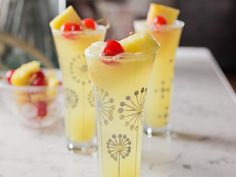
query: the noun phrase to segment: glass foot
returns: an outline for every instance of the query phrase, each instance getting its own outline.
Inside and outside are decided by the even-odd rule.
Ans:
[[[89,155],[96,155],[97,151],[97,147],[95,143],[92,141],[87,142],[83,143],[77,143],[70,141],[68,141],[67,146],[68,150],[69,150],[74,153],[78,154]]]
[[[166,126],[158,128],[154,128],[149,126],[144,126],[144,133],[150,138],[154,136],[154,137],[158,136],[159,137],[163,137],[170,138],[171,136],[171,127],[170,125],[166,125]]]

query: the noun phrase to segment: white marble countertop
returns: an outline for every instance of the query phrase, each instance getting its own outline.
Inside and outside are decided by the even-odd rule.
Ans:
[[[174,97],[173,101],[171,121],[173,125],[173,130],[179,133],[173,139],[157,138],[149,139],[144,135],[142,166],[142,177],[236,177],[236,171],[236,97],[232,89],[219,68],[210,52],[205,48],[180,48],[177,53],[176,68],[176,74],[174,84]],[[51,128],[42,130],[36,130],[25,128],[0,105],[0,177],[71,177],[75,176],[84,177],[98,177],[98,162],[95,157],[91,157],[72,154],[65,148],[65,143],[63,126],[60,122]]]

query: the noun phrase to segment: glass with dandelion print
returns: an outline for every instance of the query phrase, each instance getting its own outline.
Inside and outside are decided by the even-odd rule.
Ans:
[[[52,32],[57,50],[60,67],[62,71],[63,79],[63,84],[65,96],[65,123],[66,135],[68,142],[68,149],[77,152],[87,153],[94,152],[95,148],[95,139],[96,130],[95,111],[95,107],[94,98],[92,92],[91,83],[88,77],[88,69],[85,58],[84,54],[84,50],[90,45],[94,42],[105,40],[104,39],[106,31],[106,27],[99,25],[98,24],[95,30],[67,31],[52,28],[51,24]],[[62,21],[66,19],[73,19],[66,16],[76,13],[70,6],[66,11],[57,17],[50,23],[52,24],[56,23],[58,19]]]
[[[87,61],[89,73],[91,80],[94,85],[94,95],[96,104],[98,139],[98,144],[99,152],[101,177],[140,177],[141,153],[141,145],[143,124],[144,106],[147,94],[147,85],[149,76],[155,56],[142,54],[129,54],[123,53],[118,58],[110,57],[103,58],[98,54],[96,56],[96,50],[103,48],[98,42],[86,49],[85,53]]]
[[[149,88],[149,92],[147,98],[147,105],[145,108],[145,131],[149,136],[160,135],[164,135],[169,132],[169,118],[171,103],[172,92],[173,88],[174,66],[175,53],[178,46],[184,24],[182,21],[176,21],[173,25],[169,25],[160,29],[155,29],[149,30],[152,35],[160,44],[160,49],[157,55],[158,60],[155,60],[152,71],[148,88]],[[135,21],[135,31],[143,31],[147,30],[146,28],[145,21]]]
[[[148,31],[160,44],[160,49],[157,55],[157,60],[155,60],[150,78],[149,85],[148,84],[149,91],[146,103],[144,121],[145,119],[145,126],[144,124],[146,134],[150,137],[155,136],[165,136],[169,137],[171,131],[170,120],[169,122],[170,116],[171,103],[173,88],[173,84],[175,61],[175,54],[178,47],[184,25],[184,22],[177,20],[180,11],[177,9],[159,4],[151,3],[148,11],[146,20],[140,20],[134,21],[134,28],[136,32],[141,31]]]

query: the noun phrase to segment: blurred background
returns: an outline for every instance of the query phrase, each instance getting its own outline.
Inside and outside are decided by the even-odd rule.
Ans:
[[[57,57],[48,23],[51,19],[57,15],[65,6],[72,5],[77,9],[81,17],[92,17],[96,19],[105,18],[110,22],[112,27],[108,33],[108,38],[113,38],[120,39],[128,35],[133,29],[132,24],[134,19],[142,19],[146,18],[146,14],[150,3],[155,2],[179,8],[181,12],[179,19],[185,21],[186,25],[184,29],[180,46],[200,46],[208,47],[212,52],[220,66],[236,91],[236,1],[234,0],[173,0],[66,0],[0,0],[0,69],[16,68],[21,64],[29,60],[38,59],[47,67],[58,67]]]

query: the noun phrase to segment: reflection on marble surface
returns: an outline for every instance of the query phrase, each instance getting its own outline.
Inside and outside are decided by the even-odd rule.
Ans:
[[[163,137],[147,138],[144,134],[143,143],[142,168],[142,177],[231,177],[235,176],[236,172],[236,118],[235,103],[229,90],[219,78],[219,72],[212,63],[212,59],[209,51],[203,48],[197,49],[179,49],[176,62],[176,75],[174,83],[174,97],[172,109],[171,120],[173,127],[172,139],[167,139]],[[58,121],[53,127],[41,130],[27,129],[19,123],[17,118],[10,116],[1,105],[0,110],[0,177],[39,177],[43,176],[47,177],[68,177],[72,176],[89,177],[95,177],[99,176],[98,161],[96,157],[83,156],[70,153],[66,148],[66,144],[64,135],[63,120]]]

